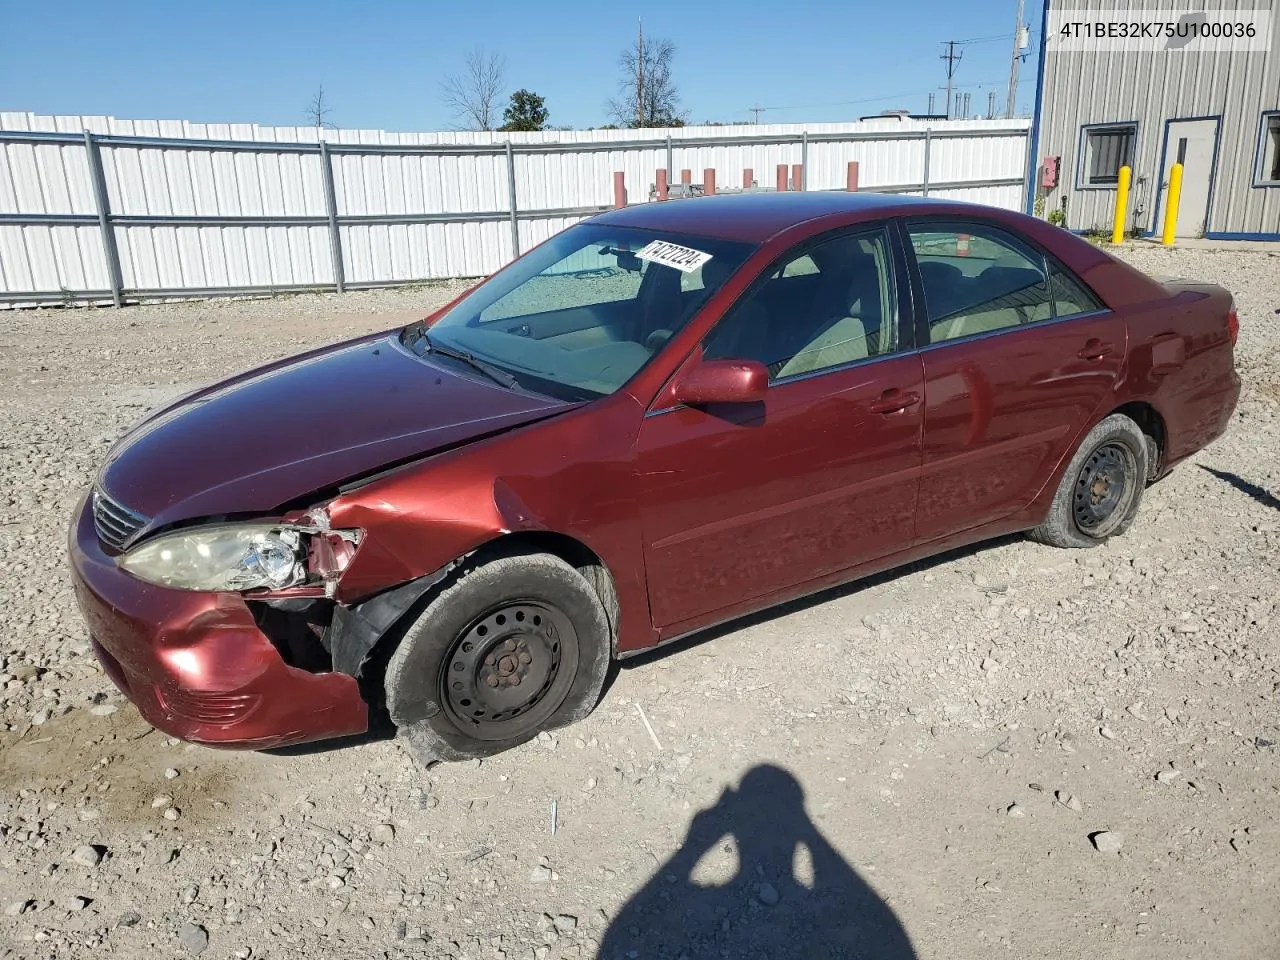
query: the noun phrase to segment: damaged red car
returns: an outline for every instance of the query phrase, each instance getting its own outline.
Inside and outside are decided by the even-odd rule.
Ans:
[[[203,389],[154,414],[117,443],[73,519],[70,548],[78,599],[103,668],[153,725],[188,741],[259,749],[360,733],[385,716],[423,761],[488,755],[585,716],[596,706],[612,662],[762,608],[981,539],[1023,530],[1056,547],[1089,547],[1126,531],[1149,484],[1224,432],[1240,392],[1232,355],[1238,326],[1232,295],[1215,285],[1151,279],[1080,239],[1028,216],[953,202],[856,194],[792,193],[652,203],[610,212],[559,233],[422,322],[311,351]]]

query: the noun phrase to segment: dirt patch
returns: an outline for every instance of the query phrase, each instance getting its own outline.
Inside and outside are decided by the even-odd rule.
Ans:
[[[1150,490],[1129,534],[1097,550],[1064,553],[1011,537],[725,627],[621,670],[599,710],[585,722],[488,762],[419,770],[393,742],[287,755],[232,754],[169,742],[112,693],[91,659],[67,579],[63,546],[70,510],[114,438],[151,406],[187,388],[310,346],[382,328],[453,296],[446,290],[6,314],[0,354],[0,690],[0,958],[180,956],[206,932],[209,957],[398,957],[547,960],[664,956],[1044,958],[1272,958],[1280,938],[1280,719],[1280,510],[1279,326],[1280,276],[1264,253],[1137,249],[1128,253],[1140,267],[1219,281],[1236,293],[1242,324],[1237,355],[1246,397],[1228,435]]]

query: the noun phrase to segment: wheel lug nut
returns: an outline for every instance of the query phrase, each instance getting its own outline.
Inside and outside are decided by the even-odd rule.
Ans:
[[[527,652],[522,651],[519,656],[520,663],[526,665],[530,664],[532,659],[531,655]]]
[[[499,679],[495,676],[491,675],[487,675],[484,681],[486,685],[492,688],[499,686]]]
[[[484,663],[489,666],[493,666],[496,661],[495,655],[491,653],[485,658]]]

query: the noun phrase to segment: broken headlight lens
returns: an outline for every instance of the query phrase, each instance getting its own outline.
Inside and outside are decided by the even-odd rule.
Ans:
[[[310,541],[312,535],[327,539],[356,540],[356,534],[283,524],[228,524],[186,529],[149,540],[129,551],[118,560],[120,567],[140,579],[168,588],[214,592],[229,591],[240,592],[261,589],[279,590],[334,576],[331,570],[309,571]]]

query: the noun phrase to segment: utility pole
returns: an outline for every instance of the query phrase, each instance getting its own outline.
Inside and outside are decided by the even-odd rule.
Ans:
[[[990,90],[988,97],[988,102],[987,119],[994,119],[996,116],[996,91]]]
[[[927,113],[930,117],[934,114],[935,104],[935,93],[931,91],[928,95]]]
[[[1015,115],[1017,102],[1017,90],[1020,66],[1022,57],[1021,51],[1027,47],[1029,42],[1029,30],[1023,22],[1024,12],[1024,0],[1018,0],[1012,56],[1011,60],[1009,84],[1006,107],[1006,118],[1011,118]]]
[[[953,79],[956,65],[962,58],[962,51],[957,52],[957,41],[947,41],[947,52],[942,54],[940,58],[946,61],[947,80],[946,87],[946,117],[950,120],[952,113],[952,101]]]
[[[757,100],[755,105],[750,110],[754,116],[754,124],[759,126],[759,115],[765,108],[760,107]]]
[[[642,20],[638,18],[637,65],[637,126],[641,128],[646,127],[644,108],[645,101],[644,90],[644,76],[645,66],[643,42],[643,31]]]

